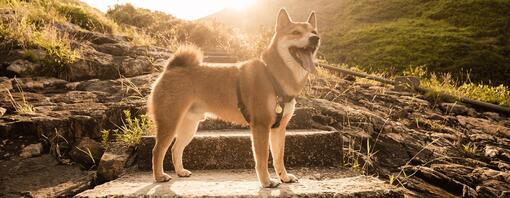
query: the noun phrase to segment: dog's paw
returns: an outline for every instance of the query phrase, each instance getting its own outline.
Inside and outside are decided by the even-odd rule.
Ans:
[[[295,176],[291,174],[287,174],[286,177],[283,177],[279,179],[284,183],[294,183],[298,182],[298,178]]]
[[[279,186],[280,184],[281,183],[276,180],[272,179],[270,179],[267,183],[263,183],[262,186],[264,188],[275,188]]]
[[[158,182],[166,182],[171,180],[172,178],[171,176],[165,173],[163,173],[163,174],[159,176],[155,176],[155,180]]]
[[[178,176],[181,177],[190,177],[192,174],[192,172],[188,170],[184,169],[183,169],[179,171],[176,171]]]

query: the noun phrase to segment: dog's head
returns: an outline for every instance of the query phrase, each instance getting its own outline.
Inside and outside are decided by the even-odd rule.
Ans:
[[[309,72],[315,72],[315,65],[313,60],[320,43],[320,39],[317,28],[316,16],[314,12],[311,13],[307,22],[293,22],[285,9],[281,9],[278,15],[276,26],[276,33],[273,40],[277,46],[279,52],[283,59],[292,59],[303,68]],[[285,57],[290,55],[292,57]]]

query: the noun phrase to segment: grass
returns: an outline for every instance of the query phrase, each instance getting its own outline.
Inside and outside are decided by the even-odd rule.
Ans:
[[[477,145],[474,143],[468,142],[470,143],[464,144],[462,145],[462,149],[464,152],[465,153],[470,156],[478,156],[479,154],[479,150],[478,145]]]
[[[122,121],[124,123],[116,129],[110,130],[104,130],[100,133],[102,133],[102,145],[107,147],[109,141],[112,137],[116,140],[127,144],[131,146],[138,144],[142,136],[149,134],[150,129],[151,127],[151,123],[149,119],[148,119],[146,115],[141,115],[138,117],[132,117],[130,110],[123,110],[124,118]]]
[[[67,65],[75,62],[80,56],[79,51],[71,47],[71,37],[66,33],[58,31],[52,24],[65,22],[65,18],[61,16],[55,11],[54,7],[57,2],[48,0],[35,0],[31,3],[14,0],[9,0],[0,4],[0,8],[12,10],[14,14],[7,20],[0,21],[0,37],[6,40],[14,43],[15,47],[20,47],[24,49],[40,49],[44,50],[46,54],[42,56],[35,55],[29,50],[26,51],[25,56],[33,61],[42,62],[51,67],[52,70],[62,70]]]
[[[425,94],[434,97],[440,93],[444,93],[452,95],[458,97],[464,97],[472,99],[495,104],[503,106],[510,107],[510,91],[509,87],[503,85],[495,86],[472,83],[472,82],[459,83],[455,82],[449,74],[445,74],[441,76],[436,75],[432,74],[430,78],[426,79],[422,79],[421,86],[430,90]]]
[[[21,101],[16,101],[13,96],[11,92],[7,89],[6,90],[8,95],[10,99],[11,104],[15,110],[17,114],[29,114],[34,113],[34,109],[32,105],[27,101],[25,97],[24,92],[20,85],[20,83],[15,77],[16,86],[21,96]]]
[[[64,16],[69,22],[77,25],[86,30],[95,31],[105,33],[113,33],[118,29],[117,24],[97,11],[79,4],[63,3],[62,4],[58,4],[56,9],[60,15]]]
[[[52,154],[55,158],[60,159],[62,158],[62,154],[66,152],[61,151],[64,149],[68,149],[70,144],[69,143],[65,137],[60,134],[56,128],[55,127],[55,132],[49,135],[49,137],[43,134],[42,135],[50,145],[50,149],[49,149],[51,156]]]
[[[364,65],[367,71],[387,72],[393,75],[400,75],[408,67],[426,66],[429,72],[438,73],[449,73],[460,81],[467,81],[466,71],[471,73],[470,78],[474,83],[496,85],[503,84],[510,86],[507,69],[510,65],[510,59],[507,52],[510,47],[510,32],[508,28],[510,24],[510,2],[505,0],[468,0],[464,1],[448,0],[427,1],[413,0],[392,0],[375,2],[370,0],[348,0],[339,3],[339,11],[331,17],[336,18],[336,23],[332,24],[323,35],[324,39],[328,41],[323,43],[322,52],[329,61],[354,65]]]

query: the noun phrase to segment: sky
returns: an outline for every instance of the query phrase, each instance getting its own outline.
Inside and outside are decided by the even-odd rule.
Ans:
[[[136,7],[146,8],[151,10],[155,10],[162,11],[182,19],[191,20],[200,18],[221,10],[225,8],[232,8],[241,10],[253,4],[256,0],[81,0],[89,5],[98,9],[104,12],[108,11],[108,7],[117,4],[121,4],[130,3]]]

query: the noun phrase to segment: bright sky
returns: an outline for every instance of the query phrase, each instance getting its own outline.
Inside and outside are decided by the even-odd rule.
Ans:
[[[221,10],[225,8],[233,8],[241,10],[253,4],[257,0],[80,0],[104,12],[108,11],[108,7],[113,5],[118,4],[130,3],[136,7],[140,7],[145,8],[152,10],[156,10],[165,12],[179,18],[191,20],[200,18]]]

